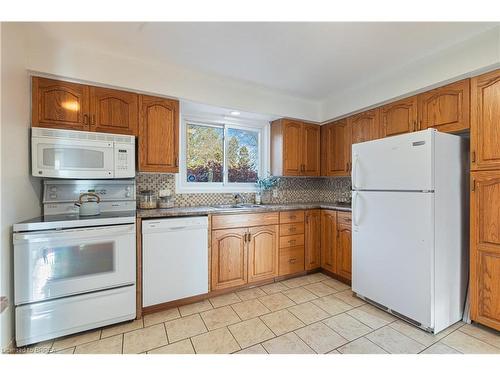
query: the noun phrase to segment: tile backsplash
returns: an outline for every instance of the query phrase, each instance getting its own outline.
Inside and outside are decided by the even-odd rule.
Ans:
[[[274,188],[276,195],[272,190],[264,192],[261,202],[274,204],[283,203],[310,202],[322,201],[324,202],[345,201],[349,201],[351,197],[351,182],[349,177],[315,178],[289,177],[281,177],[278,185]],[[228,204],[234,203],[234,193],[195,193],[177,194],[175,190],[175,174],[139,173],[136,176],[137,193],[143,190],[152,190],[158,195],[159,190],[166,189],[171,191],[175,206],[200,206],[205,205]],[[243,193],[246,202],[254,202],[255,197],[255,193]]]

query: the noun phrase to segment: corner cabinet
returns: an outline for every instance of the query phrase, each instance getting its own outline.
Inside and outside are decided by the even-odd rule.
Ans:
[[[336,228],[337,232],[337,237],[335,253],[336,253],[336,273],[340,276],[351,281],[352,271],[351,273],[352,265],[352,236],[351,213],[347,212],[337,212],[337,224]]]
[[[500,69],[471,79],[471,170],[477,170],[500,169]]]
[[[321,215],[321,230],[322,234],[321,241],[321,267],[333,273],[337,272],[336,271],[336,261],[335,256],[336,252],[337,230],[336,221],[337,212],[332,210],[322,210]]]
[[[381,109],[381,124],[380,128],[381,132],[380,136],[385,137],[403,134],[416,131],[417,129],[417,96],[404,99],[385,105]]]
[[[372,140],[379,138],[380,118],[380,107],[372,110],[366,111],[352,116],[347,119],[349,127],[351,131],[351,140],[352,144],[354,144]]]
[[[317,209],[305,211],[305,270],[309,271],[310,270],[321,268],[321,210]]]
[[[500,171],[471,172],[471,203],[470,274],[471,308],[471,319],[477,322],[500,331]]]
[[[179,115],[179,101],[156,97],[141,95],[139,97],[139,132],[138,136],[139,152],[139,171],[144,172],[153,172],[176,173],[179,171],[178,164]]]
[[[459,132],[467,130],[470,124],[470,79],[459,81],[418,95],[419,121],[419,130],[423,130],[429,128],[433,128],[443,132]]]
[[[289,119],[280,119],[271,123],[271,170],[273,175],[280,176],[319,176],[321,167],[320,164],[320,126]]]
[[[89,114],[89,87],[85,85],[39,77],[32,77],[32,126],[83,131],[88,131],[90,123]]]
[[[346,118],[332,123],[321,126],[321,153],[322,157],[321,164],[321,176],[349,176],[351,167],[351,133]]]

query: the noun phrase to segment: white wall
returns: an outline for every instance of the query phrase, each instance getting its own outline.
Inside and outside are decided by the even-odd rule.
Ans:
[[[41,180],[30,177],[29,163],[30,92],[28,74],[25,67],[27,60],[25,39],[23,30],[17,24],[2,23],[1,38],[1,53],[2,57],[1,72],[1,148],[1,251],[0,255],[1,263],[1,294],[9,297],[10,306],[1,315],[1,347],[5,348],[10,343],[13,336],[13,316],[12,253],[12,224],[40,215],[40,196]]]
[[[296,97],[246,82],[195,71],[176,65],[151,61],[144,61],[128,56],[118,56],[86,47],[78,47],[56,41],[44,35],[44,31],[35,24],[22,24],[29,34],[29,51],[28,68],[34,71],[123,88],[179,98],[202,103],[250,112],[273,115],[277,117],[285,116],[320,121],[320,106],[318,102]]]
[[[339,93],[324,100],[321,104],[321,115],[322,121],[333,119],[370,107],[375,107],[382,103],[440,86],[448,82],[475,75],[479,72],[492,69],[500,66],[500,27],[496,27],[465,41],[459,42],[450,48],[422,58],[403,68],[393,70],[387,75],[375,77],[369,82],[364,82],[357,86]]]

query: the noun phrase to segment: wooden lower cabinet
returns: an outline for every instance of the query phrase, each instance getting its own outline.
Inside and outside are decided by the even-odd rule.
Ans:
[[[278,225],[268,225],[270,226],[265,226],[249,228],[248,255],[248,282],[253,282],[268,279],[277,276],[278,272],[278,254],[279,250],[278,243]]]
[[[244,285],[248,282],[248,274],[247,263],[248,255],[247,238],[248,232],[247,228],[235,228],[231,229],[217,230],[212,232],[211,276],[212,290],[216,290]]]
[[[337,212],[330,210],[322,210],[321,215],[321,267],[335,274],[336,270],[335,252],[337,231],[336,226],[336,220]]]
[[[293,246],[295,247],[280,248],[279,259],[279,275],[284,276],[304,271],[304,246]]]
[[[336,255],[336,273],[340,276],[351,281],[352,255],[352,227],[350,221],[351,214],[344,212],[337,212],[337,238],[335,251]]]
[[[487,172],[471,172],[471,213],[470,280],[471,304],[471,319],[477,322],[500,331],[500,171],[489,171]]]
[[[311,270],[320,268],[321,264],[321,210],[318,209],[314,210],[307,210],[305,213],[305,270]]]

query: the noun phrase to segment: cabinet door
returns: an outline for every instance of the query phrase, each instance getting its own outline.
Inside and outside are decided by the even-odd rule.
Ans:
[[[268,226],[254,227],[249,229],[248,256],[248,281],[251,282],[268,279],[277,276],[278,272],[278,256],[279,252],[278,239],[278,225],[270,225]]]
[[[366,111],[362,113],[352,116],[348,118],[348,123],[351,129],[351,138],[352,144],[359,143],[379,138],[380,116],[380,111],[378,107],[377,109]]]
[[[322,233],[321,242],[321,267],[331,272],[336,272],[335,252],[336,244],[336,237],[337,233],[336,226],[336,211],[328,210],[321,210],[321,228]]]
[[[234,229],[216,230],[212,232],[211,267],[211,278],[212,290],[221,289],[243,285],[247,283],[247,244],[246,240],[247,234],[247,228],[236,228]]]
[[[500,331],[500,170],[491,172],[472,172],[471,177],[471,233],[470,276],[471,298],[471,318],[475,321]]]
[[[304,124],[302,133],[303,143],[303,149],[302,158],[303,162],[302,171],[302,175],[309,176],[320,176],[320,125]]]
[[[412,132],[417,130],[417,97],[415,96],[409,98],[403,99],[386,105],[381,108],[381,127],[380,125],[381,132],[380,137],[387,137]]]
[[[302,174],[302,168],[303,164],[302,159],[303,146],[302,131],[302,123],[297,121],[288,120],[284,120],[283,125],[283,176],[298,176]]]
[[[322,176],[348,176],[350,170],[351,148],[351,142],[350,138],[351,134],[346,119],[322,126],[322,146],[321,150],[322,156]]]
[[[178,148],[179,118],[179,102],[174,100],[141,95],[139,99],[140,106],[139,129],[139,171],[177,173],[178,171]]]
[[[132,135],[137,135],[138,111],[138,95],[134,93],[122,91],[99,87],[90,87],[90,130],[100,132],[123,134]]]
[[[351,280],[352,256],[352,247],[351,243],[352,239],[352,230],[350,225],[342,223],[337,223],[337,235],[336,258],[336,273],[340,276],[349,280]]]
[[[419,129],[422,130],[429,128],[435,128],[440,131],[445,132],[458,132],[463,131],[469,128],[470,118],[469,114],[470,106],[470,80],[466,79],[418,95],[419,119]]]
[[[471,79],[471,156],[472,170],[489,169],[500,169],[500,69]]]
[[[306,270],[310,270],[318,268],[321,266],[321,210],[307,210],[305,216],[305,266]]]
[[[76,130],[84,131],[89,130],[89,95],[88,86],[75,83],[66,82],[38,77],[32,77],[32,126]]]

